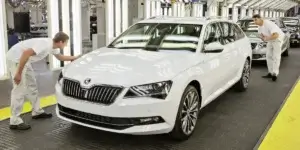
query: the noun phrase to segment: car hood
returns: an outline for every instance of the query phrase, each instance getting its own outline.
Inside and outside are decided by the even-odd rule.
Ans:
[[[258,33],[256,32],[245,32],[245,33],[249,39],[251,43],[258,43],[263,42],[261,38],[260,38]]]
[[[263,42],[263,40],[259,38],[249,38],[250,42],[253,43],[259,43]]]
[[[93,51],[83,56],[79,59],[66,66],[63,72],[64,77],[73,79],[77,80],[82,83],[87,79],[91,79],[91,84],[103,84],[125,86],[129,86],[150,83],[162,81],[169,80],[176,76],[176,75],[192,66],[195,61],[191,61],[194,57],[194,53],[189,52],[177,51],[163,51],[157,52],[142,50],[115,49],[101,48],[101,49]]]

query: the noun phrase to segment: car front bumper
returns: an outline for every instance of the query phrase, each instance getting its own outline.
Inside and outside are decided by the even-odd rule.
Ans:
[[[266,54],[253,54],[252,56],[252,60],[257,61],[262,61],[266,60]]]
[[[253,50],[252,56],[252,60],[255,61],[262,61],[266,60],[266,53],[267,49],[265,48],[257,49],[257,48]]]
[[[60,84],[56,84],[56,95],[58,104],[56,108],[56,113],[58,117],[66,121],[92,128],[111,132],[129,134],[137,135],[158,134],[167,133],[171,132],[174,126],[181,96],[182,93],[177,89],[171,90],[168,96],[165,100],[162,100],[150,98],[139,98],[123,99],[124,91],[119,96],[113,104],[109,105],[105,105],[94,103],[65,96],[62,92]]]

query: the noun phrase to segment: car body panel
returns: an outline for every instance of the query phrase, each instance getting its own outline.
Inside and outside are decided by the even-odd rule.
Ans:
[[[88,127],[117,133],[136,134],[153,134],[168,133],[174,128],[177,115],[182,96],[187,86],[194,81],[200,84],[201,108],[203,108],[239,81],[241,77],[245,62],[247,58],[252,59],[252,52],[249,38],[242,33],[241,38],[232,42],[223,45],[222,50],[214,52],[203,51],[205,46],[204,41],[207,29],[211,23],[227,22],[231,23],[230,21],[214,19],[208,20],[170,17],[170,18],[147,19],[138,23],[162,23],[198,24],[203,25],[201,33],[199,37],[199,42],[195,52],[176,50],[159,50],[153,51],[142,49],[123,49],[103,47],[86,54],[77,60],[69,64],[63,69],[62,74],[63,78],[56,85],[56,93],[58,105],[78,111],[81,113],[87,113],[108,117],[127,118],[160,116],[165,120],[162,123],[134,126],[121,130],[98,126],[75,120],[63,116],[57,107],[57,115],[64,120]],[[81,87],[87,89],[95,85],[100,85],[112,87],[122,87],[122,90],[111,104],[103,104],[67,96],[63,93],[64,79],[76,80]],[[164,99],[149,97],[150,96],[126,97],[131,88],[142,85],[163,82],[165,81],[173,81],[170,90]]]

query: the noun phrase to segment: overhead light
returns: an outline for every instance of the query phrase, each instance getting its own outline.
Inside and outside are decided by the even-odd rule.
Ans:
[[[59,32],[59,12],[58,7],[59,9],[58,0],[47,0],[48,18],[48,36],[52,38],[56,35],[55,34]],[[51,54],[49,57],[50,67],[51,69],[55,69],[60,68],[60,61],[53,56]]]
[[[3,0],[1,0],[0,5],[0,18],[3,18],[1,19],[0,20],[0,79],[2,79],[6,77],[7,75],[6,58],[7,44],[7,37],[6,33],[7,28],[6,23],[5,1]]]
[[[114,8],[114,2],[113,0],[109,0],[105,2],[105,7],[106,5],[105,9],[106,13],[105,12],[106,18],[105,16],[106,20],[106,35],[107,33],[106,38],[107,36],[106,40],[106,44],[109,44],[114,37],[114,35],[115,29],[114,31],[115,22],[114,15],[115,17]]]
[[[74,56],[78,56],[78,55],[82,54],[82,28],[81,5],[81,0],[72,0],[72,6],[73,26],[73,52]],[[75,21],[76,19],[76,23]]]
[[[121,2],[120,0],[116,0],[114,5],[115,9],[114,7],[115,12],[114,17],[111,18],[115,20],[115,33],[114,37],[115,37],[121,34],[121,22],[122,14],[121,9],[122,11],[121,6]]]
[[[63,32],[70,36],[70,0],[62,0],[61,3],[62,11],[61,15],[62,13],[62,26]],[[66,55],[70,56],[71,54],[71,50],[70,45],[71,47],[70,41],[69,41],[63,51],[64,55]],[[74,0],[73,4],[75,2]],[[74,15],[73,18],[75,18]],[[67,63],[66,61],[65,64]],[[77,18],[76,19],[77,21]]]
[[[129,8],[128,4],[128,0],[122,0],[122,32],[126,31],[126,30],[128,27],[128,6]]]

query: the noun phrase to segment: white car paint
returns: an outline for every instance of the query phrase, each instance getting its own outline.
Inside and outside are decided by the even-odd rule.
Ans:
[[[196,52],[178,51],[147,51],[139,49],[117,49],[104,47],[87,54],[65,67],[62,72],[64,79],[78,80],[82,86],[88,87],[92,85],[101,85],[120,86],[125,88],[112,104],[108,105],[94,103],[66,96],[62,93],[62,80],[56,84],[56,96],[59,105],[79,111],[102,116],[123,118],[161,116],[166,122],[156,124],[135,126],[122,130],[101,127],[78,121],[62,116],[57,108],[57,115],[64,120],[92,128],[113,132],[139,135],[146,134],[158,134],[171,132],[174,127],[177,114],[182,95],[187,85],[193,81],[199,82],[201,86],[201,94],[202,98],[201,109],[223,93],[233,85],[241,78],[243,67],[247,57],[251,60],[252,54],[249,40],[246,36],[242,39],[224,46],[224,50],[220,53],[204,53],[202,50],[203,44],[199,44]],[[163,81],[172,81],[172,85],[167,97],[163,100],[149,97],[124,98],[130,87],[140,85],[148,84]],[[206,26],[211,23],[221,21],[219,20],[211,20],[192,18],[177,18],[171,17],[160,19],[151,19],[140,21],[143,23],[175,23],[180,21],[181,24],[200,24],[204,25],[200,37],[200,41],[203,39]],[[83,83],[88,77],[92,80],[87,86]],[[211,45],[213,49],[221,45]]]

